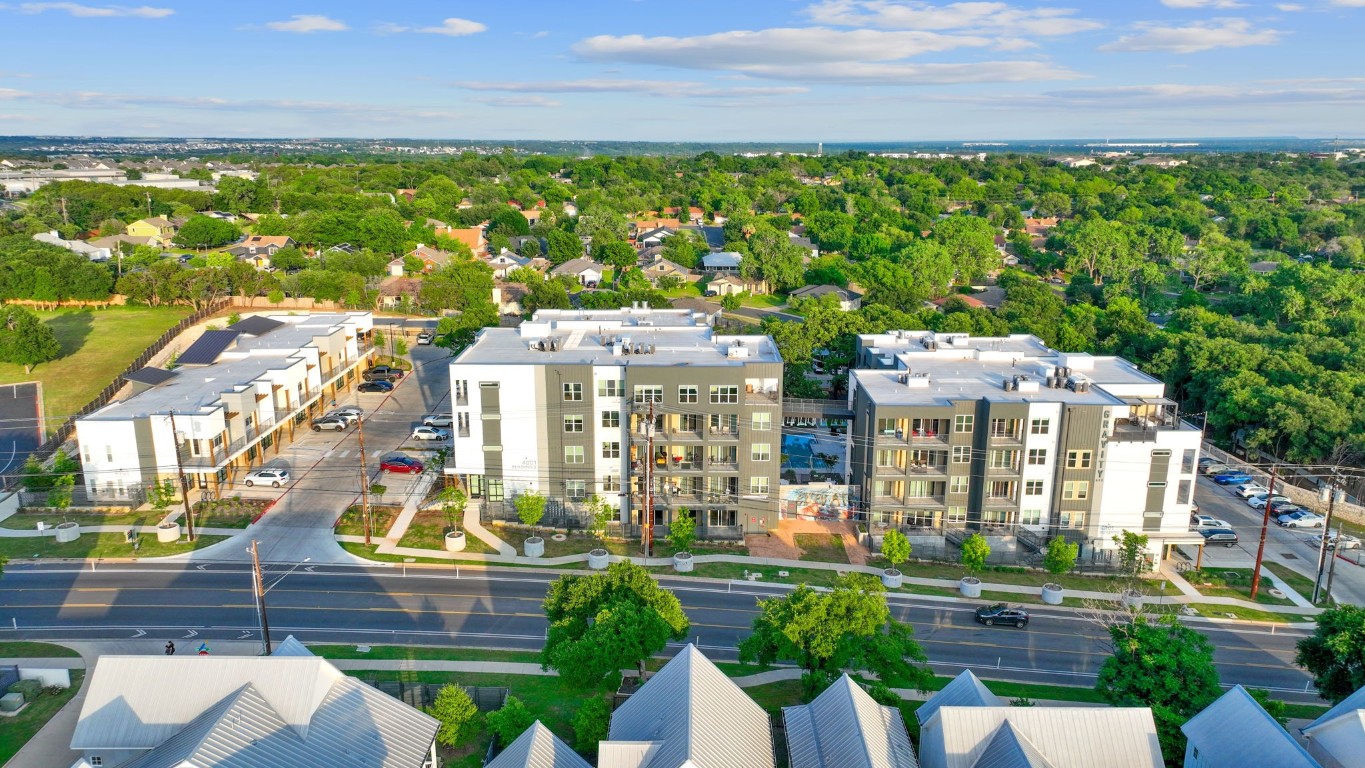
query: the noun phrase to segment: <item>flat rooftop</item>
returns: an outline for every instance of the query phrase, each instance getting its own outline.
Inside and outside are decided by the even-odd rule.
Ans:
[[[1082,392],[1063,387],[1048,388],[1045,381],[1008,363],[957,360],[921,361],[910,374],[904,371],[858,369],[851,372],[851,386],[861,386],[871,400],[880,405],[946,406],[958,401],[988,399],[993,402],[1016,402],[1020,403],[1057,402],[1075,405],[1126,405],[1125,401],[1094,385]],[[1038,387],[1037,391],[1014,390],[1008,392],[1003,385],[1004,380],[1026,374]]]

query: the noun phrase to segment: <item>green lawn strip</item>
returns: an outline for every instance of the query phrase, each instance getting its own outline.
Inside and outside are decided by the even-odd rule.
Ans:
[[[1185,574],[1190,584],[1204,596],[1213,597],[1228,597],[1251,600],[1250,589],[1253,571],[1249,568],[1211,568],[1198,571],[1191,571]],[[1269,605],[1293,605],[1292,601],[1287,598],[1273,596],[1268,589],[1260,589],[1254,602]]]
[[[62,522],[74,522],[83,527],[108,526],[153,528],[169,514],[180,511],[182,507],[178,503],[165,510],[146,509],[142,510],[112,509],[106,512],[81,510],[60,512],[53,509],[24,509],[0,523],[0,527],[16,530],[34,530],[38,521],[53,525]],[[259,507],[243,505],[235,507],[204,508],[195,511],[195,527],[246,528],[259,511]],[[184,522],[182,515],[179,519],[183,526]]]
[[[80,654],[73,650],[62,646],[47,643],[23,641],[5,641],[0,643],[0,658],[79,658]]]
[[[1285,702],[1285,716],[1291,719],[1296,719],[1315,720],[1325,714],[1330,707],[1317,705],[1289,703]]]
[[[192,543],[183,540],[168,544],[158,542],[154,529],[147,528],[138,534],[139,548],[135,550],[126,540],[124,532],[96,533],[84,533],[75,542],[57,543],[53,536],[17,538],[0,538],[0,555],[14,559],[39,558],[74,559],[103,558],[147,558],[179,554],[203,548],[223,540],[228,537],[201,535]]]
[[[417,512],[397,546],[404,547],[441,550],[445,549],[445,534],[454,528],[441,510],[428,510]],[[498,554],[497,550],[491,547],[475,536],[467,534],[465,538],[466,543],[464,552],[486,554]]]
[[[771,294],[765,294],[761,295],[750,295],[741,298],[741,305],[746,307],[769,308],[776,308],[784,306],[786,302],[786,297],[781,295]]]
[[[1305,598],[1311,599],[1314,588],[1314,580],[1299,573],[1279,563],[1265,562],[1264,566],[1281,581]]]
[[[54,427],[67,416],[74,414],[99,393],[116,375],[124,370],[144,349],[192,311],[186,307],[113,307],[101,310],[77,309],[37,312],[38,317],[53,330],[62,348],[63,357],[34,367],[32,373],[25,373],[22,365],[0,363],[0,384],[33,381],[42,381],[45,416]]]
[[[71,670],[71,686],[55,694],[43,693],[15,716],[5,718],[1,721],[4,725],[0,729],[0,765],[11,759],[44,725],[74,697],[81,687],[85,671]]]
[[[401,512],[402,507],[371,505],[371,529],[372,537],[382,538],[387,531],[391,528],[395,520]],[[364,536],[364,519],[362,507],[357,506],[348,508],[342,515],[335,529],[335,534]]]
[[[556,676],[525,675],[501,673],[480,673],[382,670],[378,671],[347,671],[349,675],[364,680],[386,680],[442,684],[449,683],[470,686],[493,687],[507,687],[510,693],[523,701],[534,717],[543,721],[551,730],[565,738],[571,737],[570,720],[579,703],[592,693],[572,686]]]
[[[491,562],[479,560],[455,560],[427,557],[415,557],[399,554],[376,552],[378,544],[367,546],[362,543],[336,542],[344,551],[366,559],[378,562],[401,563],[411,563],[427,565],[443,565],[453,569],[460,566],[507,568],[532,568],[562,570],[568,571],[586,569],[586,562],[560,566],[549,566],[537,563],[521,563]]]
[[[1304,622],[1313,622],[1316,618],[1309,616],[1302,616],[1294,614],[1281,614],[1235,605],[1205,604],[1186,604],[1186,607],[1195,609],[1199,615],[1207,618],[1234,619],[1279,623]]]
[[[849,563],[848,555],[841,537],[831,534],[795,534],[795,540],[796,546],[803,551],[799,559],[803,561],[812,561],[845,564]]]
[[[338,645],[328,644],[307,646],[316,655],[331,659],[415,660],[482,661],[526,663],[539,663],[539,652],[494,649],[388,645],[370,646],[370,652],[358,652],[355,645]]]

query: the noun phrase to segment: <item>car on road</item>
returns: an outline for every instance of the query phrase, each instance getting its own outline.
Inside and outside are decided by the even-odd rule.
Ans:
[[[1214,482],[1220,485],[1237,485],[1247,483],[1252,481],[1252,477],[1244,472],[1235,472],[1220,473],[1213,475]]]
[[[343,417],[335,416],[325,416],[313,420],[311,426],[313,431],[318,432],[326,430],[333,431],[341,431],[347,429],[350,425],[349,421]]]
[[[357,387],[357,391],[363,393],[388,393],[393,391],[394,386],[391,382],[383,380],[377,380],[375,381],[366,381],[362,383]]]
[[[433,343],[435,336],[433,333],[424,331],[417,334],[416,341],[418,345],[430,345]]]
[[[1211,546],[1217,544],[1230,548],[1236,545],[1239,540],[1238,536],[1234,530],[1226,528],[1217,528],[1201,529],[1199,532],[1204,538],[1206,545]]]
[[[1327,536],[1327,549],[1359,549],[1361,546],[1361,540],[1357,537],[1350,535],[1344,534],[1328,533]],[[1313,540],[1315,547],[1321,545],[1321,536]]]
[[[1029,614],[1021,608],[1002,603],[979,607],[975,612],[975,620],[989,627],[996,624],[1011,625],[1021,628],[1025,627],[1029,621]]]
[[[1282,526],[1288,528],[1314,528],[1323,527],[1325,523],[1325,517],[1306,510],[1302,514],[1296,513],[1292,516],[1282,516],[1276,521]]]
[[[449,428],[453,423],[453,419],[451,415],[447,414],[427,414],[422,416],[421,423],[423,426],[443,428]]]
[[[289,483],[291,478],[290,473],[284,469],[267,467],[251,471],[246,476],[243,484],[250,488],[256,484],[269,485],[278,488]]]
[[[1223,520],[1205,515],[1191,515],[1191,530],[1231,528],[1230,524]]]
[[[395,382],[402,378],[405,373],[400,369],[386,365],[377,365],[363,372],[362,377],[365,381],[382,381]]]
[[[1251,482],[1238,485],[1234,489],[1234,493],[1245,499],[1261,494],[1267,493],[1268,489],[1256,482]]]
[[[449,439],[449,431],[429,426],[419,426],[412,432],[411,439],[422,441],[444,441]]]
[[[389,456],[381,462],[380,468],[382,472],[417,474],[423,472],[425,467],[421,461],[405,456]]]

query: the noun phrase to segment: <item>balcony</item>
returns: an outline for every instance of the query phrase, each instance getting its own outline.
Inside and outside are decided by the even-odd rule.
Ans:
[[[906,468],[902,465],[878,465],[875,469],[875,474],[880,475],[895,476],[902,475],[906,472]]]
[[[905,498],[905,504],[909,506],[943,506],[946,502],[945,497],[941,495],[935,496],[915,496],[907,495]]]
[[[745,397],[746,404],[755,404],[759,405],[766,404],[776,404],[779,400],[779,392],[776,390],[770,390],[766,391],[760,390],[746,390]]]
[[[939,475],[943,475],[947,473],[947,463],[937,463],[935,464],[913,464],[909,466],[908,472],[912,474],[922,475],[926,474]]]
[[[1017,475],[1021,472],[1018,464],[1004,466],[992,466],[988,468],[988,475],[994,476]]]
[[[734,472],[738,471],[738,465],[737,458],[727,458],[715,458],[707,460],[706,471],[714,472],[721,471]]]
[[[703,430],[699,427],[694,429],[677,428],[675,429],[668,429],[665,434],[669,439],[692,440],[699,440],[703,439]]]
[[[872,506],[903,505],[904,501],[903,497],[892,495],[874,495],[872,499]]]
[[[738,430],[737,426],[713,426],[708,428],[708,434],[710,438],[733,439],[738,439]]]

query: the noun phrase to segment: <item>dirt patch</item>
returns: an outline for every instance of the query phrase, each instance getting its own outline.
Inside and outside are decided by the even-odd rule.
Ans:
[[[776,529],[765,535],[746,535],[746,542],[751,556],[796,560],[801,559],[803,552],[796,539],[797,534],[833,535],[842,539],[849,564],[864,565],[871,554],[858,542],[855,526],[852,522],[801,520],[782,520]]]

